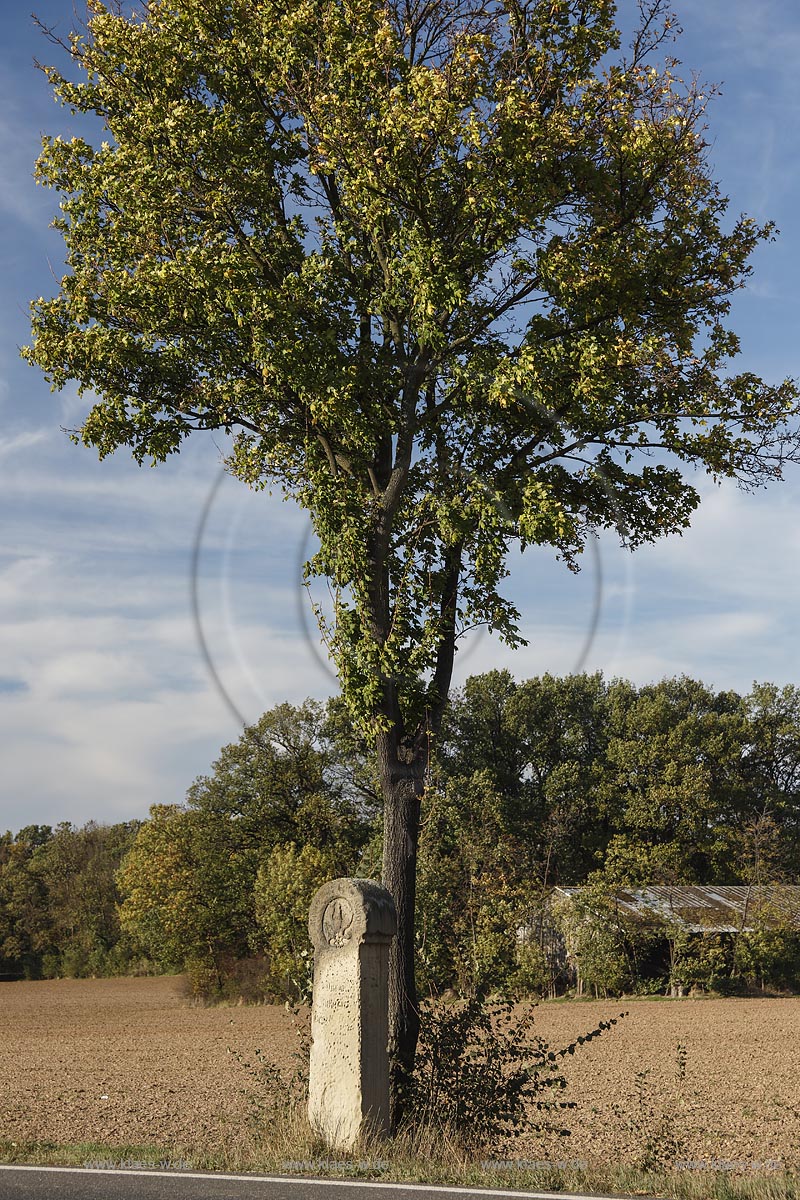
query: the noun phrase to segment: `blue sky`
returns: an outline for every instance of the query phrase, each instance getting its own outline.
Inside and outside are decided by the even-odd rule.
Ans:
[[[145,816],[151,803],[180,801],[194,777],[207,771],[219,748],[271,704],[335,691],[299,581],[306,540],[306,521],[278,499],[252,493],[220,473],[220,447],[211,437],[196,440],[178,457],[156,470],[138,467],[121,453],[99,464],[92,452],[72,445],[60,428],[79,423],[84,406],[71,389],[53,397],[39,375],[19,360],[18,347],[28,341],[28,299],[52,293],[61,270],[61,240],[47,228],[58,201],[31,181],[41,133],[68,132],[69,118],[55,106],[31,59],[55,56],[27,16],[28,5],[13,4],[5,18],[0,63],[0,307],[0,504],[0,829],[67,820],[113,821]],[[576,579],[543,550],[513,560],[509,590],[521,610],[529,647],[512,653],[487,635],[474,637],[457,659],[456,683],[477,671],[505,665],[520,679],[549,670],[599,669],[643,683],[685,671],[713,686],[747,690],[755,679],[800,684],[797,599],[800,594],[800,467],[783,483],[753,496],[703,483],[704,501],[689,532],[628,555],[605,540]],[[752,282],[735,300],[732,323],[744,342],[740,365],[774,381],[800,374],[798,274],[800,270],[800,89],[800,10],[792,0],[676,0],[685,32],[678,49],[686,68],[723,87],[709,111],[713,169],[731,200],[731,212],[775,219],[782,232],[778,243],[758,250]],[[66,35],[72,18],[72,0],[40,0],[38,15]],[[205,660],[193,618],[190,577],[193,556],[200,562],[196,598],[213,671]],[[597,594],[601,599],[596,635],[587,645]]]

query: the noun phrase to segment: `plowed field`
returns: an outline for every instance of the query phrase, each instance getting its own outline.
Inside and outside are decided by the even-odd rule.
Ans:
[[[155,1145],[164,1148],[225,1145],[247,1121],[249,1081],[229,1049],[248,1058],[259,1048],[279,1065],[290,1068],[297,1041],[288,1014],[280,1007],[195,1007],[185,1001],[179,978],[0,983],[0,1141]],[[688,999],[672,1001],[599,1002],[541,1005],[535,1025],[555,1049],[626,1008],[631,1015],[601,1037],[581,1047],[564,1062],[569,1085],[562,1097],[579,1102],[563,1119],[573,1132],[569,1138],[531,1137],[514,1149],[514,1157],[585,1160],[593,1164],[636,1160],[651,1143],[679,1163],[738,1164],[743,1170],[780,1166],[800,1168],[800,999]],[[678,1045],[685,1047],[685,1073],[677,1077]]]

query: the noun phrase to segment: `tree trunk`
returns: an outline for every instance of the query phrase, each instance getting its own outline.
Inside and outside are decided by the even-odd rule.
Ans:
[[[419,1030],[419,1012],[415,981],[414,950],[416,871],[421,799],[424,786],[426,756],[421,748],[401,748],[396,732],[390,731],[378,738],[378,755],[384,810],[383,882],[394,898],[398,917],[397,935],[392,944],[389,963],[389,1036],[391,1119],[393,1128],[397,1128],[404,1114],[408,1083],[413,1069]]]
[[[382,714],[389,724],[376,738],[379,777],[384,806],[383,882],[394,898],[397,914],[397,934],[391,945],[389,957],[389,1014],[390,1112],[392,1129],[397,1129],[403,1118],[416,1052],[420,1023],[415,977],[415,921],[416,877],[421,801],[425,785],[430,739],[438,734],[452,676],[455,647],[455,627],[461,546],[449,547],[445,563],[446,583],[442,592],[440,608],[441,630],[433,679],[430,688],[431,705],[424,721],[411,730],[404,723],[397,681],[385,678]],[[389,570],[387,565],[390,525],[384,521],[371,553],[371,584],[369,590],[369,627],[376,644],[384,647],[391,631]]]

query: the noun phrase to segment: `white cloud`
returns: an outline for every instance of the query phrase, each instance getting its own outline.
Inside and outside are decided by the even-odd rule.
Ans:
[[[46,430],[31,430],[10,436],[0,435],[0,457],[15,454],[32,446],[40,444],[48,439],[51,434]]]
[[[205,667],[188,614],[181,618],[131,622],[120,618],[34,621],[4,629],[0,635],[0,653],[8,674],[25,678],[28,690],[0,696],[0,718],[6,747],[13,747],[13,755],[6,754],[0,798],[0,823],[15,828],[32,820],[114,820],[146,815],[149,804],[179,802],[195,776],[208,770],[223,743],[236,739],[241,731]],[[262,628],[242,631],[251,654],[251,678],[246,678],[224,644],[215,650],[215,664],[231,699],[246,720],[255,720],[265,708],[286,699],[300,702],[307,694],[324,695],[325,682],[304,641]]]
[[[220,466],[214,445],[199,445],[160,470],[142,471],[126,461],[72,467],[82,453],[53,439],[36,437],[20,445],[0,477],[0,499],[6,518],[0,553],[0,660],[4,679],[15,680],[16,690],[0,689],[1,823],[15,829],[34,820],[112,820],[145,815],[150,803],[180,801],[194,776],[206,770],[224,742],[238,737],[238,727],[204,662],[190,604],[190,568],[199,519]],[[203,626],[215,668],[235,706],[249,722],[274,703],[332,691],[333,682],[315,660],[295,619],[296,565],[306,523],[292,508],[226,477],[207,520],[200,557],[199,593]]]
[[[800,502],[800,480],[797,469],[788,468],[786,481],[754,494],[746,494],[727,484],[721,488],[705,482],[700,488],[702,499],[691,528],[683,537],[667,539],[638,553],[637,576],[645,587],[658,585],[702,604],[707,597],[717,605],[729,602],[778,606],[800,590],[800,528],[796,519]]]
[[[604,541],[602,602],[597,628],[586,655],[581,658],[594,617],[592,569],[575,578],[547,563],[545,556],[524,557],[516,565],[508,586],[522,614],[522,630],[530,645],[514,652],[487,635],[474,641],[468,655],[457,656],[456,673],[460,683],[470,673],[505,666],[519,679],[547,671],[560,674],[578,668],[627,677],[641,684],[683,672],[702,679],[710,685],[746,691],[755,678],[787,682],[800,680],[800,648],[796,636],[796,607],[800,589],[800,478],[791,473],[788,482],[749,496],[732,487],[701,483],[702,501],[690,531],[643,548],[631,555]]]
[[[33,820],[120,819],[145,813],[150,802],[175,800],[239,730],[204,663],[191,613],[189,571],[200,519],[219,470],[220,451],[210,441],[190,441],[179,458],[153,471],[135,466],[124,451],[99,465],[92,451],[71,446],[57,426],[77,424],[92,402],[71,386],[53,398],[38,374],[17,361],[26,297],[50,287],[44,255],[52,244],[56,265],[61,244],[44,230],[56,198],[34,187],[30,177],[37,146],[37,122],[53,127],[65,114],[54,114],[42,82],[15,101],[0,82],[0,135],[4,160],[0,207],[17,236],[6,244],[17,273],[0,355],[6,420],[0,442],[0,503],[4,516],[0,556],[0,663],[7,688],[0,687],[0,821],[15,829]],[[522,678],[548,670],[560,673],[582,666],[642,682],[686,671],[717,687],[748,688],[753,679],[800,680],[796,611],[800,585],[800,481],[752,497],[707,485],[691,531],[630,555],[602,543],[602,609],[586,661],[579,660],[594,618],[595,564],[590,558],[577,580],[544,553],[515,560],[508,589],[520,608],[530,646],[513,653],[488,636],[473,637],[456,661],[456,678],[504,665]],[[796,371],[794,343],[766,338],[779,314],[791,325],[796,255],[797,123],[800,26],[787,1],[708,0],[686,8],[687,64],[725,82],[724,97],[710,107],[712,156],[733,206],[771,215],[771,205],[783,204],[784,239],[762,253],[754,280],[738,300],[745,349],[755,337],[762,362],[754,366],[772,378]],[[306,516],[226,479],[208,516],[201,549],[199,591],[203,628],[215,669],[233,706],[249,721],[273,703],[329,693],[336,683],[324,665],[313,621],[299,621],[297,576],[307,528]]]

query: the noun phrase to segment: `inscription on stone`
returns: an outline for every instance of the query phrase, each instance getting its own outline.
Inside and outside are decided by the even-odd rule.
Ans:
[[[393,898],[381,885],[369,880],[339,879],[323,886],[313,899],[309,916],[309,929],[315,949],[309,1094],[309,1116],[311,1125],[333,1149],[350,1149],[367,1128],[381,1134],[389,1131],[388,992],[388,949],[397,926]]]

